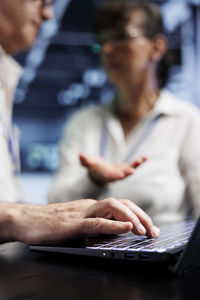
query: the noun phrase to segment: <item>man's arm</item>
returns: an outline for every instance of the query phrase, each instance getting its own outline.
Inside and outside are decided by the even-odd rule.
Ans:
[[[159,235],[159,229],[153,223],[150,217],[137,206],[128,200],[117,200],[113,198],[97,201],[90,199],[79,200],[65,203],[61,203],[42,205],[7,203],[0,202],[0,242],[21,241],[30,244],[55,244],[69,239],[81,237],[90,234],[121,234],[131,231],[136,234],[141,235],[147,235],[151,237],[155,237]]]

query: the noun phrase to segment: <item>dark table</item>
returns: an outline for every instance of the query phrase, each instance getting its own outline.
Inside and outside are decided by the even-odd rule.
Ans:
[[[93,258],[81,257],[59,254],[48,254],[31,252],[28,247],[22,243],[9,243],[0,246],[0,300],[11,300],[39,299],[43,300],[50,299],[66,299],[71,300],[75,299],[100,300],[119,300],[128,300],[132,299],[137,300],[157,300],[170,299],[174,300],[187,299],[200,299],[200,274],[184,277],[175,277],[170,273],[165,265],[148,263],[137,263],[125,261],[118,261]]]

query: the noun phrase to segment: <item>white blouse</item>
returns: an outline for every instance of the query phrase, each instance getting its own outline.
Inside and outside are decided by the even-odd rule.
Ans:
[[[101,199],[107,197],[128,198],[146,211],[158,225],[183,220],[191,208],[196,217],[200,212],[200,114],[198,108],[189,103],[178,99],[166,90],[163,90],[153,110],[138,123],[127,139],[125,139],[122,127],[118,119],[112,113],[110,106],[105,107],[95,106],[83,109],[74,115],[64,128],[63,135],[60,145],[61,162],[50,191],[49,202],[59,202],[73,200],[87,197]],[[149,159],[137,169],[136,173],[123,180],[110,183],[105,187],[100,187],[91,181],[85,168],[80,165],[79,158],[79,152],[84,151],[87,155],[100,156],[102,152],[102,133],[106,126],[107,137],[104,149],[105,160],[116,162],[124,161],[128,154],[134,149],[131,161],[144,155]],[[149,125],[156,116],[161,116],[152,126]],[[152,127],[148,132],[147,127]]]

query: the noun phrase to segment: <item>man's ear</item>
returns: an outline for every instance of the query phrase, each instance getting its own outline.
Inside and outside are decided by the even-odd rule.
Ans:
[[[153,42],[153,46],[151,56],[152,61],[157,62],[158,62],[162,59],[165,54],[167,50],[167,41],[165,36],[160,34],[161,35],[156,35],[152,42]]]

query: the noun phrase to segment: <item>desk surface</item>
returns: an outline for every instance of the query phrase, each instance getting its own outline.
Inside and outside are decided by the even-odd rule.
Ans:
[[[165,265],[156,265],[151,263],[139,264],[127,262],[111,261],[99,259],[73,256],[67,255],[32,253],[27,246],[21,243],[9,243],[0,246],[0,300],[30,300],[34,299],[49,300],[54,300],[66,299],[71,300],[75,299],[88,300],[134,300],[163,300],[200,299],[199,290],[200,274],[187,277],[175,278],[167,269]]]

